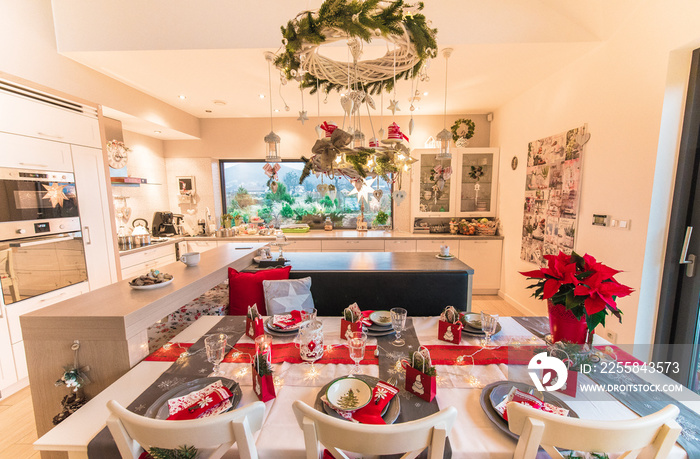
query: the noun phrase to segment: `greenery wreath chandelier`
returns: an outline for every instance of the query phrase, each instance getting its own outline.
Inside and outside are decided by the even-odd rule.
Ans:
[[[368,93],[375,94],[393,89],[396,79],[407,79],[418,75],[426,60],[437,56],[436,29],[429,27],[428,22],[422,13],[423,3],[409,5],[400,0],[389,1],[379,0],[326,0],[318,10],[302,12],[285,26],[281,26],[283,50],[274,61],[286,80],[297,80],[302,88],[310,88],[312,94],[320,89],[326,92],[359,86]],[[318,53],[319,46],[342,40],[348,40],[353,53],[353,70],[349,71],[347,63],[337,62]],[[358,60],[363,42],[370,43],[373,38],[382,39],[393,44],[394,48],[380,58],[362,61]]]

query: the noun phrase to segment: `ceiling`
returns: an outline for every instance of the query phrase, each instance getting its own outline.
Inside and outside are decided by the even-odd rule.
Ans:
[[[276,51],[282,43],[279,27],[302,11],[320,7],[321,0],[200,0],[196,2],[184,0],[112,0],[100,2],[89,0],[52,0],[58,52],[59,53],[199,118],[269,117],[268,65],[263,56],[264,51]],[[424,14],[438,30],[437,40],[440,48],[451,47],[455,49],[449,61],[447,112],[455,114],[491,112],[549,75],[568,65],[609,38],[637,7],[635,0],[498,0],[425,0]],[[445,60],[441,55],[432,62],[429,82],[420,82],[416,88],[407,80],[398,85],[397,96],[402,113],[408,113],[410,96],[417,89],[422,97],[416,104],[416,114],[442,114],[445,90]],[[301,92],[291,83],[280,85],[279,73],[272,68],[272,101],[280,116],[297,116],[302,104]],[[310,114],[343,115],[337,94],[331,94],[327,103],[305,91],[304,107]],[[123,113],[113,112],[107,107],[104,112],[123,121],[125,129],[139,130],[139,120]],[[367,51],[382,53],[383,49],[375,45]],[[145,125],[144,130],[152,134],[155,126]],[[166,138],[176,138],[178,133],[166,133]],[[286,112],[283,98],[291,109]]]

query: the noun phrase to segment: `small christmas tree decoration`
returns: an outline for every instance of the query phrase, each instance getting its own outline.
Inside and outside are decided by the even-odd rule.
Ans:
[[[253,358],[252,372],[253,388],[256,395],[261,401],[266,402],[276,397],[274,383],[272,365],[268,359],[269,354],[256,354]]]
[[[248,311],[246,317],[246,335],[250,338],[254,340],[259,336],[264,334],[264,323],[262,317],[259,313],[257,308],[257,304],[248,307]]]
[[[405,390],[429,402],[433,400],[436,394],[437,382],[437,373],[435,368],[431,362],[429,350],[422,345],[419,350],[412,353],[408,361],[404,361],[406,373],[405,382]]]
[[[461,333],[463,325],[462,325],[459,312],[452,306],[447,306],[441,315],[438,324],[438,339],[456,344],[460,344],[461,340]]]
[[[362,332],[363,328],[362,319],[363,315],[357,303],[353,303],[343,311],[343,316],[341,320],[341,328],[340,333],[341,339],[349,339],[353,332]]]

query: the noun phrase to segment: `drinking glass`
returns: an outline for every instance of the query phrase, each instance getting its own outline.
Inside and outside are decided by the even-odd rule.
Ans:
[[[213,373],[209,376],[220,376],[224,374],[220,369],[220,364],[223,360],[226,352],[227,340],[227,335],[223,334],[216,334],[205,337],[205,344],[207,356],[207,361],[214,364]]]
[[[390,311],[393,329],[396,333],[396,339],[391,343],[395,346],[405,346],[405,341],[401,337],[401,333],[404,329],[407,316],[407,310],[403,308],[392,308]]]
[[[359,363],[364,358],[366,341],[367,341],[367,334],[363,332],[352,332],[351,335],[347,341],[350,357],[355,363],[351,371],[349,377],[353,376],[353,373],[361,373]]]
[[[303,323],[299,328],[298,339],[300,350],[300,355],[301,359],[311,363],[311,372],[316,373],[314,362],[322,357],[324,352],[323,333],[323,323],[317,320],[313,320]]]
[[[482,311],[481,314],[481,326],[482,330],[485,334],[484,346],[489,346],[491,337],[496,331],[498,324],[499,319],[498,315],[493,315],[487,314]]]
[[[305,321],[315,321],[317,317],[317,310],[314,308],[310,308],[312,309],[302,311],[302,320]]]

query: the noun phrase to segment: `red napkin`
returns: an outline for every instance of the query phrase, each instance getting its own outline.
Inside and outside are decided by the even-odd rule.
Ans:
[[[215,382],[202,389],[178,398],[174,399],[168,401],[170,416],[166,419],[171,420],[180,420],[195,419],[212,415],[217,414],[231,405],[230,399],[232,395],[229,389],[222,384],[220,380]]]
[[[517,388],[513,387],[507,396],[500,404],[495,407],[496,411],[508,422],[507,409],[507,405],[512,402],[524,404],[543,411],[564,416],[568,416],[568,410],[556,406],[545,402],[532,395],[519,390]]]
[[[386,424],[381,415],[387,405],[400,390],[394,386],[380,380],[373,390],[371,401],[365,406],[355,411],[352,416],[356,421],[365,424]]]
[[[294,328],[299,324],[302,320],[303,311],[295,310],[289,314],[279,315],[275,315],[273,319],[273,325],[276,327],[284,330]]]
[[[368,327],[372,325],[372,320],[368,317],[375,311],[373,310],[368,310],[366,311],[362,311],[362,318],[360,319],[363,325]]]

